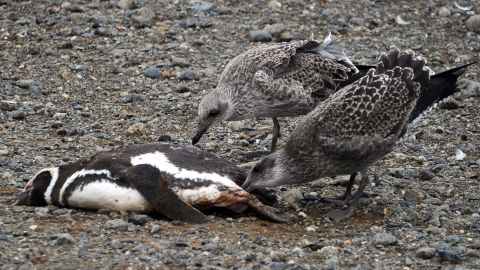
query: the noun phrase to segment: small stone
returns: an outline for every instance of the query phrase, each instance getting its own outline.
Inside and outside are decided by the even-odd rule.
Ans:
[[[57,209],[56,209],[53,211],[53,215],[63,215],[68,213],[68,210],[64,208],[59,208]]]
[[[277,251],[273,251],[270,253],[270,257],[273,262],[285,262],[287,257],[285,253]]]
[[[110,220],[106,221],[105,226],[108,229],[113,229],[126,230],[128,227],[128,223],[120,219],[113,219],[115,220]]]
[[[35,208],[35,211],[34,211],[37,216],[46,216],[48,214],[49,210],[47,207],[39,207]]]
[[[58,48],[59,49],[73,49],[74,46],[73,45],[71,42],[64,42],[66,43],[62,43]]]
[[[439,10],[439,15],[443,17],[446,17],[451,15],[451,12],[449,8],[445,6],[442,6]]]
[[[161,231],[161,227],[160,226],[156,224],[157,225],[153,225],[150,231],[151,234],[155,234],[160,232]]]
[[[460,256],[456,253],[452,251],[448,250],[437,250],[438,254],[441,260],[446,261],[448,261],[454,263],[458,263],[460,260]]]
[[[179,93],[184,93],[189,92],[192,90],[186,85],[180,85],[176,88],[176,92]]]
[[[30,79],[26,79],[24,80],[19,80],[15,82],[14,81],[14,85],[20,88],[24,89],[28,89],[34,86],[35,84],[36,83],[32,80]]]
[[[70,12],[76,12],[78,13],[86,11],[84,10],[86,9],[82,6],[78,4],[73,4],[67,8]]]
[[[146,129],[145,124],[141,123],[135,123],[129,127],[126,132],[127,132],[127,135],[134,136],[142,136],[146,134]]]
[[[194,259],[194,263],[193,263],[195,267],[201,267],[203,266],[203,262],[204,260],[203,256],[198,256]]]
[[[299,189],[290,189],[283,195],[282,200],[289,204],[296,203],[297,203],[303,200],[304,198],[303,194],[302,193]]]
[[[135,224],[133,225],[138,225],[142,226],[146,224],[148,221],[148,217],[147,215],[139,214],[133,214],[129,216],[128,221],[130,223]]]
[[[11,115],[12,119],[19,120],[24,120],[26,117],[26,115],[24,111],[13,111]]]
[[[56,235],[56,239],[55,243],[57,246],[68,245],[75,243],[75,240],[73,236],[67,233],[62,233],[64,234],[60,234]]]
[[[419,248],[416,252],[416,256],[423,259],[429,259],[435,256],[436,252],[437,251],[433,248],[429,247],[421,247],[423,248]]]
[[[198,0],[190,0],[189,3],[189,8],[197,12],[202,12],[206,13],[211,11],[213,10],[215,6],[211,3],[206,1]]]
[[[478,14],[470,17],[466,22],[466,26],[468,30],[473,32],[480,33],[480,15]]]
[[[349,23],[356,26],[360,26],[364,25],[364,19],[357,17],[352,17],[351,19],[350,17]]]
[[[183,58],[177,57],[172,57],[171,62],[172,66],[185,67],[187,67],[191,65],[188,60]]]
[[[249,40],[253,42],[268,42],[272,40],[272,35],[266,31],[264,30],[254,30],[256,31],[251,31],[249,34]]]
[[[0,110],[5,111],[13,111],[18,109],[18,105],[17,102],[11,101],[0,101]]]
[[[426,181],[431,180],[435,177],[435,174],[432,172],[428,170],[421,170],[419,174],[419,178],[422,180]]]
[[[199,74],[191,70],[184,70],[186,71],[182,71],[177,75],[177,79],[182,80],[198,80],[200,78]]]
[[[144,76],[150,78],[154,79],[156,78],[160,78],[161,74],[160,73],[160,69],[159,69],[155,67],[150,67],[143,72]]]
[[[165,135],[160,135],[157,140],[159,142],[168,142],[172,141],[172,137],[170,135],[164,134]]]
[[[151,8],[152,7],[143,7],[135,11],[134,16],[133,14],[132,19],[135,25],[142,28],[145,27],[150,27],[152,24],[154,20],[155,16],[155,14]]]
[[[187,247],[188,245],[185,241],[181,239],[177,239],[175,243],[176,246],[181,247]]]
[[[277,24],[267,25],[262,29],[267,32],[272,36],[275,37],[280,37],[283,32],[285,31],[285,27],[284,24],[280,23],[275,23]]]
[[[196,28],[199,24],[198,20],[195,18],[185,18],[187,19],[183,19],[180,23],[180,26],[183,28]]]
[[[267,4],[267,6],[268,8],[273,9],[279,9],[283,6],[282,5],[279,1],[273,0],[271,1]]]
[[[145,99],[145,96],[140,94],[130,94],[123,98],[122,98],[121,102],[124,103],[131,103],[135,102],[142,101]]]
[[[448,98],[450,99],[447,99],[442,102],[441,102],[439,107],[442,109],[448,109],[448,110],[452,109],[456,109],[460,107],[460,105],[458,101],[452,98]]]
[[[376,245],[388,246],[389,245],[396,245],[398,242],[397,238],[393,235],[389,233],[379,233],[375,234],[372,240],[373,244]]]
[[[269,268],[272,270],[284,270],[286,268],[286,264],[283,262],[273,262],[269,264]]]
[[[127,10],[135,9],[136,7],[135,0],[119,0],[117,4],[118,7],[122,9]]]

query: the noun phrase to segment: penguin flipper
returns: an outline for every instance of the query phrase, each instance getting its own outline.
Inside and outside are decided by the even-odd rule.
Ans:
[[[177,195],[172,189],[167,175],[151,165],[141,164],[132,167],[125,171],[123,176],[124,180],[130,183],[133,187],[137,189],[142,196],[152,205],[155,210],[167,217],[175,220],[179,220],[194,223],[202,223],[207,221],[207,217],[197,209],[188,204],[180,198]]]

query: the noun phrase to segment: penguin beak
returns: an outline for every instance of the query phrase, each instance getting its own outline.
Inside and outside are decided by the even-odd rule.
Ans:
[[[200,140],[203,135],[208,129],[209,125],[205,125],[201,122],[200,122],[197,129],[195,134],[192,138],[192,145],[195,145]]]
[[[14,203],[14,205],[27,205],[29,197],[30,197],[30,193],[31,187],[30,188],[22,190],[22,191],[17,198],[17,199]]]

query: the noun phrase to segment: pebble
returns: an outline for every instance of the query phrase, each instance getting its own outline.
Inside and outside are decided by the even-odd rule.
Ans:
[[[186,18],[180,22],[180,26],[183,28],[196,28],[199,24],[198,20],[195,18]]]
[[[445,6],[442,6],[439,10],[439,15],[443,17],[447,17],[451,15],[451,12],[449,8]]]
[[[372,243],[375,245],[389,246],[390,245],[396,245],[398,242],[397,238],[393,235],[389,233],[385,233],[381,232],[383,233],[378,233],[373,236]]]
[[[177,93],[186,93],[191,91],[191,89],[186,85],[180,85],[175,89]]]
[[[189,67],[191,65],[189,61],[186,59],[179,57],[172,57],[171,62],[172,66],[185,67]]]
[[[139,214],[133,214],[129,216],[128,221],[130,223],[135,224],[133,225],[138,225],[142,226],[146,224],[148,221],[149,217],[147,215]]]
[[[431,180],[435,177],[435,174],[432,172],[428,170],[421,170],[419,174],[419,178],[422,180],[426,181]]]
[[[127,10],[136,8],[135,0],[119,0],[117,4],[118,7],[122,9]]]
[[[297,203],[303,200],[305,198],[300,190],[301,189],[292,188],[294,189],[290,189],[282,196],[282,200],[289,204]]]
[[[419,248],[416,252],[416,256],[423,259],[429,259],[435,256],[436,252],[437,251],[433,248],[429,247],[421,247],[423,248]]]
[[[281,2],[274,0],[270,1],[269,1],[267,5],[268,8],[273,9],[280,9],[282,6]]]
[[[128,227],[128,223],[120,219],[113,219],[115,220],[110,220],[106,221],[105,226],[107,229],[111,229],[126,230]]]
[[[156,78],[160,78],[161,74],[161,70],[155,67],[151,67],[147,69],[143,72],[143,76],[154,79]]]
[[[2,101],[4,100],[0,101],[0,110],[5,111],[13,111],[18,109],[18,103],[13,101]]]
[[[17,110],[19,111],[13,111],[11,114],[12,119],[19,120],[24,120],[26,117],[26,113],[23,111]]]
[[[132,136],[142,136],[146,134],[146,128],[145,124],[141,123],[135,123],[128,127],[127,132],[126,130],[127,135]]]
[[[473,32],[480,33],[480,14],[478,14],[470,17],[466,22],[466,26],[468,30]]]
[[[151,234],[155,234],[160,232],[161,230],[161,226],[157,224],[156,224],[154,225],[153,225],[150,231]]]
[[[215,4],[206,1],[198,0],[191,0],[188,2],[190,9],[191,9],[197,12],[202,12],[207,13],[213,10],[215,6],[213,5]]]
[[[13,83],[18,87],[24,89],[28,89],[35,85],[35,84],[34,80],[29,79],[25,79],[23,80],[19,80]]]
[[[34,213],[38,216],[45,216],[49,213],[49,209],[46,207],[36,207]]]
[[[285,30],[285,25],[281,23],[275,23],[277,24],[267,25],[263,28],[263,32],[264,31],[268,32],[271,36],[279,38],[281,35]]]
[[[273,262],[269,264],[269,268],[272,270],[284,270],[286,268],[286,264],[283,262]]]
[[[153,11],[150,7],[145,6],[135,11],[132,17],[133,24],[141,28],[145,27],[149,27],[151,26],[153,22],[155,17],[155,13]]]
[[[437,250],[438,254],[441,260],[446,261],[448,261],[452,263],[456,263],[460,262],[460,257],[457,253],[450,250]]]
[[[268,42],[272,40],[273,38],[271,34],[264,30],[254,30],[256,31],[251,31],[249,34],[249,40],[253,42]]]
[[[165,135],[161,135],[157,138],[157,142],[168,142],[172,141],[172,139],[171,135],[163,134]]]
[[[191,70],[184,70],[186,71],[182,71],[177,75],[177,79],[182,80],[198,80],[200,77],[201,76],[197,73]]]
[[[73,236],[67,233],[63,233],[61,234],[55,235],[56,241],[55,239],[55,244],[58,246],[69,245],[75,243],[76,240],[75,239]]]
[[[131,103],[145,100],[145,96],[140,94],[130,94],[123,98],[122,98],[121,102],[124,103]]]

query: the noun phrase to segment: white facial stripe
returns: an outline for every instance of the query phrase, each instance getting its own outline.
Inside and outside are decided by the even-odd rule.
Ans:
[[[59,203],[63,206],[64,206],[63,201],[63,195],[65,190],[73,181],[79,177],[82,177],[91,174],[100,175],[104,174],[109,178],[111,178],[111,174],[110,171],[105,169],[101,170],[87,170],[83,169],[81,170],[76,172],[69,177],[67,178],[60,191],[59,194],[58,199],[59,197]]]
[[[59,171],[58,167],[53,167],[55,168],[50,168],[42,170],[41,172],[45,171],[49,171],[51,175],[51,180],[44,194],[45,202],[46,200],[47,204],[52,204],[51,196],[53,188],[55,185],[58,179]]]
[[[180,168],[171,163],[168,159],[162,152],[156,151],[157,152],[144,154],[137,156],[131,158],[131,164],[135,166],[143,164],[147,164],[152,166],[163,172],[173,175],[175,178],[196,180],[195,179],[205,180],[209,180],[231,188],[242,189],[237,185],[229,178],[215,173],[201,172]]]

